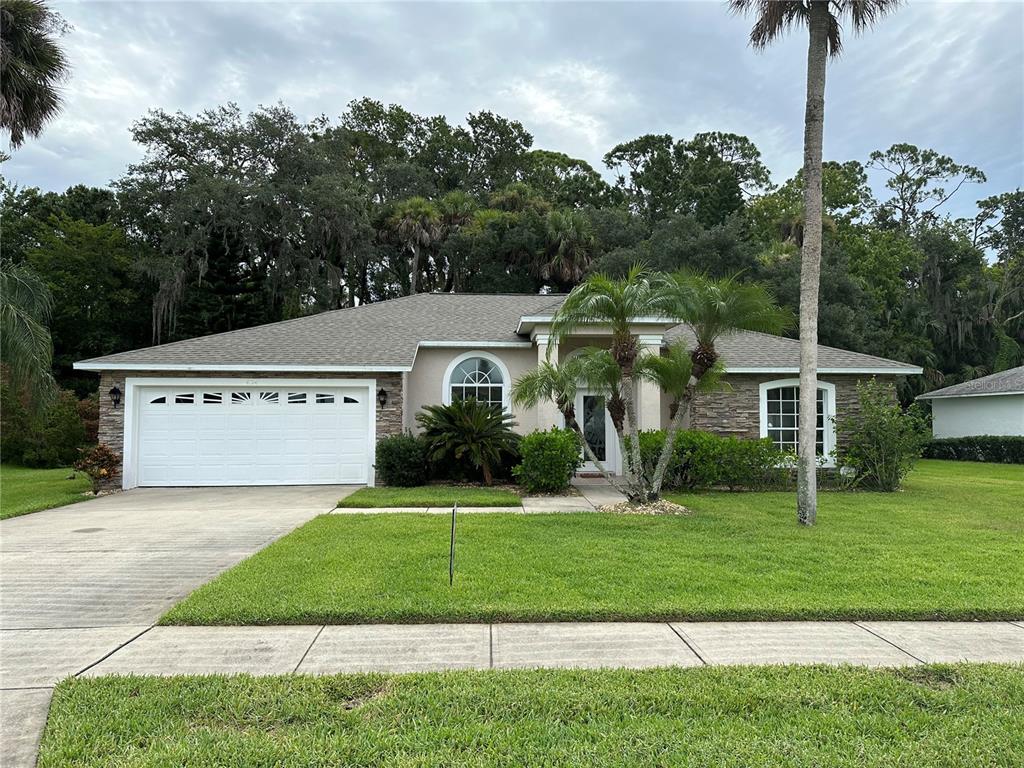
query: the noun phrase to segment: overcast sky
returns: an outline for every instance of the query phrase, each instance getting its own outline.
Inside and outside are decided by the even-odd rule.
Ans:
[[[151,108],[194,112],[233,100],[246,109],[283,100],[303,118],[338,115],[352,98],[367,96],[459,122],[470,112],[487,109],[521,121],[535,137],[535,145],[586,159],[602,171],[601,156],[616,143],[650,132],[686,137],[698,131],[719,130],[749,135],[761,150],[776,183],[790,177],[801,164],[806,33],[794,35],[759,54],[746,45],[750,20],[730,16],[724,2],[619,3],[406,3],[138,2],[55,3],[74,28],[64,39],[74,73],[66,88],[66,107],[62,116],[0,167],[7,180],[59,191],[74,183],[106,185],[142,154],[128,134],[131,123]],[[965,192],[951,212],[969,215],[976,199],[1024,185],[1024,2],[907,4],[864,37],[846,36],[844,57],[830,65],[826,98],[825,159],[865,161],[870,151],[904,141],[931,148],[983,169],[990,182]]]

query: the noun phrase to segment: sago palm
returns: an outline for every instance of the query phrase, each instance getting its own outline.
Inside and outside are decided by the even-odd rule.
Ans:
[[[864,31],[899,4],[899,0],[729,0],[730,7],[737,13],[752,13],[756,18],[749,40],[755,48],[763,49],[794,27],[807,26],[808,42],[804,138],[804,227],[801,251],[800,304],[800,413],[816,414],[817,350],[817,326],[822,238],[822,155],[825,83],[828,57],[838,57],[842,48],[842,20],[847,19],[855,32]],[[812,525],[816,518],[816,420],[812,417],[800,419],[799,438],[797,515],[799,523]]]
[[[0,8],[0,126],[9,131],[11,147],[17,148],[22,145],[26,134],[38,137],[44,125],[59,114],[61,107],[60,83],[68,77],[69,69],[66,57],[56,41],[65,24],[59,15],[51,11],[40,0],[4,0]]]
[[[511,415],[503,412],[501,408],[472,398],[453,402],[449,405],[427,405],[416,417],[428,447],[428,455],[431,461],[439,461],[447,458],[456,462],[467,462],[482,472],[485,484],[492,485],[494,469],[499,466],[504,456],[517,454],[518,437],[512,430],[514,423]]]

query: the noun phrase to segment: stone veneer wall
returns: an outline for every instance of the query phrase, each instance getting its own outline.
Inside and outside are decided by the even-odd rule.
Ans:
[[[797,378],[797,374],[788,375],[778,374],[729,374],[724,379],[731,388],[697,396],[692,407],[691,427],[725,436],[734,436],[744,438],[759,438],[760,408],[759,387],[761,383],[783,379]],[[872,379],[871,375],[819,375],[819,381],[835,384],[836,414],[840,417],[860,409],[856,389],[857,382]],[[892,385],[896,381],[894,376],[877,376],[878,380]]]
[[[387,405],[383,409],[377,406],[376,436],[378,441],[384,437],[401,433],[403,429],[404,394],[403,379],[401,373],[355,373],[351,374],[319,372],[241,372],[197,371],[189,372],[167,371],[103,371],[100,376],[98,442],[107,444],[112,450],[123,455],[124,439],[124,402],[114,409],[107,394],[115,385],[126,393],[125,378],[200,378],[277,379],[289,378],[346,380],[374,378],[376,382],[375,397],[377,389],[384,388],[388,395]],[[119,475],[110,485],[119,488],[122,480]]]

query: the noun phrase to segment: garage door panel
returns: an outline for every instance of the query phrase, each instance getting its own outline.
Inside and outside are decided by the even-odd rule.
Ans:
[[[367,482],[370,464],[368,395],[365,388],[316,385],[309,387],[214,387],[200,385],[169,388],[150,387],[140,388],[137,435],[137,477],[140,485],[251,485]]]

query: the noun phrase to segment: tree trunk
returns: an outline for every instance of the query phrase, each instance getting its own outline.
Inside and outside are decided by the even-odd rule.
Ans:
[[[659,497],[670,460],[674,453],[674,445],[679,432],[687,415],[691,396],[687,395],[677,406],[676,410],[671,419],[664,446],[653,476],[651,486],[651,500],[655,500]]]
[[[419,270],[419,247],[416,245],[412,245],[411,248],[412,254],[410,270],[410,295],[414,295],[417,294]]]
[[[816,480],[817,388],[817,330],[820,265],[822,246],[822,158],[824,103],[828,50],[829,4],[824,0],[815,0],[809,4],[809,37],[806,96],[804,150],[804,231],[801,258],[799,326],[800,357],[799,455],[798,462],[797,516],[799,524],[812,525],[816,522],[817,498]]]
[[[629,470],[627,474],[627,482],[632,491],[629,495],[631,501],[645,501],[649,494],[649,486],[645,481],[640,452],[639,439],[632,371],[623,373],[621,384],[622,390],[622,396],[625,404],[628,427],[628,435],[625,441],[628,452],[625,456]]]

